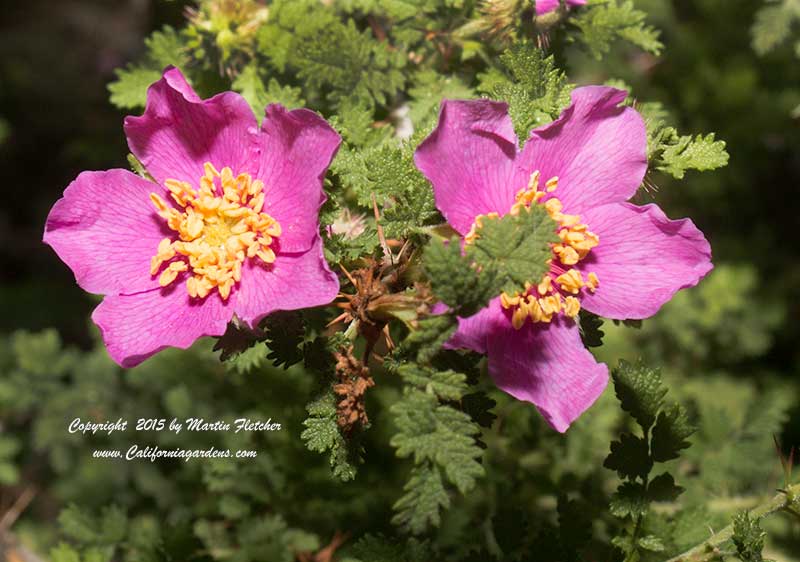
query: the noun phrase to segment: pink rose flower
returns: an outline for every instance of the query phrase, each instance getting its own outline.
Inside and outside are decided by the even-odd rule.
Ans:
[[[44,240],[74,272],[78,284],[86,291],[106,295],[92,315],[112,358],[124,367],[132,367],[166,347],[188,348],[199,336],[221,336],[234,316],[252,327],[273,311],[305,308],[330,303],[338,293],[338,280],[324,260],[317,213],[325,198],[321,182],[340,143],[340,137],[321,117],[307,109],[289,111],[277,104],[269,105],[261,128],[246,101],[237,93],[225,92],[206,100],[200,99],[177,68],[168,68],[161,79],[150,87],[144,115],[125,118],[124,127],[130,149],[156,181],[152,183],[124,169],[81,173],[51,210],[45,226]]]
[[[535,5],[536,15],[539,16],[556,10],[559,6],[559,0],[536,0]],[[566,0],[566,6],[571,7],[585,5],[587,0]]]
[[[521,152],[505,103],[484,100],[443,102],[436,130],[416,149],[415,164],[433,184],[437,207],[467,244],[480,233],[481,222],[534,205],[542,205],[557,224],[560,243],[553,244],[549,272],[541,279],[531,279],[522,294],[500,295],[478,314],[459,321],[459,328],[447,346],[470,349],[488,355],[489,371],[498,387],[520,400],[532,402],[552,427],[562,432],[596,400],[608,383],[607,365],[597,363],[582,343],[576,317],[581,308],[611,319],[641,319],[653,315],[678,290],[695,285],[712,269],[710,246],[690,219],[670,220],[656,204],[638,206],[627,202],[640,186],[647,167],[645,126],[640,115],[631,108],[619,107],[627,93],[612,88],[592,86],[573,90],[572,103],[555,122],[533,130]]]

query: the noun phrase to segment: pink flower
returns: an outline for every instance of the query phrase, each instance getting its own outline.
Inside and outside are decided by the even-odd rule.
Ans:
[[[269,105],[261,129],[245,99],[229,91],[201,101],[178,69],[168,68],[161,79],[150,87],[144,115],[125,118],[124,127],[130,149],[155,179],[155,184],[123,169],[81,173],[68,187],[47,218],[44,240],[74,272],[78,284],[87,291],[106,295],[91,317],[99,327],[111,357],[124,367],[133,366],[168,346],[187,348],[200,336],[221,336],[234,315],[252,327],[272,311],[304,308],[330,303],[338,293],[338,281],[325,262],[319,233],[318,212],[325,198],[321,183],[341,138],[320,116],[306,109],[288,111],[280,105]]]
[[[467,243],[480,234],[480,224],[492,217],[519,212],[531,205],[543,205],[555,222],[561,242],[553,245],[549,272],[541,279],[532,279],[523,294],[501,295],[475,316],[459,320],[459,329],[447,345],[489,354],[489,372],[499,387],[520,400],[532,402],[555,429],[562,432],[600,396],[608,381],[607,365],[597,363],[581,342],[576,316],[581,308],[612,319],[639,319],[651,316],[679,289],[695,285],[711,268],[709,243],[689,219],[670,221],[656,204],[638,206],[625,202],[637,192],[647,168],[645,127],[641,116],[631,108],[617,107],[627,93],[608,87],[582,87],[573,91],[571,105],[554,122],[533,131],[521,152],[505,103],[484,100],[443,102],[436,130],[418,147],[414,162],[433,184],[437,207]]]
[[[535,4],[536,14],[538,16],[554,11],[559,7],[559,0],[536,0]],[[587,0],[566,0],[566,6],[571,7],[585,5]]]

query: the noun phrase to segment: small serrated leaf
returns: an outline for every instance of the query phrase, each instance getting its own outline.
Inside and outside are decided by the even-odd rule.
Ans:
[[[618,473],[621,478],[633,479],[637,477],[644,479],[649,473],[652,467],[652,462],[649,454],[647,442],[642,438],[626,433],[621,435],[620,440],[611,443],[609,454],[604,461],[603,466]]]
[[[482,267],[492,269],[498,277],[500,291],[511,293],[523,291],[526,282],[538,282],[549,269],[548,261],[552,256],[550,244],[558,241],[555,231],[556,225],[542,206],[536,205],[522,210],[516,215],[508,214],[501,218],[487,218],[483,220],[483,226],[477,230],[477,239],[465,248],[467,255]]]
[[[616,395],[620,402],[623,410],[629,413],[639,424],[646,433],[653,424],[663,404],[664,397],[667,393],[667,389],[663,385],[660,370],[647,367],[643,362],[631,363],[621,360],[617,368],[612,371],[612,375]]]
[[[674,477],[670,474],[665,472],[657,476],[650,481],[647,488],[647,495],[650,500],[658,502],[671,502],[676,500],[685,489],[675,484]]]
[[[610,511],[614,516],[622,518],[628,517],[635,518],[642,516],[647,513],[649,500],[647,493],[643,484],[636,482],[623,482],[612,496],[610,503]]]
[[[684,408],[678,404],[674,404],[659,413],[657,420],[652,433],[651,449],[653,461],[664,462],[678,457],[681,450],[688,448],[691,444],[685,440],[695,432],[695,428],[690,422]]]

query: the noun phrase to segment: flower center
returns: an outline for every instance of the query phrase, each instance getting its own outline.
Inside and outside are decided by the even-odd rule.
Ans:
[[[546,182],[544,191],[539,189],[540,174],[536,170],[531,176],[527,187],[519,191],[509,212],[514,215],[533,204],[543,205],[550,217],[558,224],[557,232],[561,242],[551,245],[553,257],[548,260],[550,269],[537,284],[529,282],[525,284],[525,290],[514,294],[502,293],[500,297],[502,307],[510,312],[513,326],[519,330],[529,317],[533,323],[542,322],[548,323],[559,313],[573,319],[581,309],[579,298],[582,290],[594,292],[600,284],[596,273],[589,272],[584,280],[582,272],[572,267],[587,256],[599,243],[599,237],[588,230],[588,225],[580,223],[580,215],[562,214],[563,204],[554,196],[548,196],[558,188],[558,177],[553,177]],[[484,220],[500,217],[496,212],[477,216],[470,230],[465,237],[465,243],[470,244],[478,237]]]
[[[272,245],[281,232],[280,223],[262,210],[264,203],[264,183],[243,172],[234,178],[231,168],[226,167],[219,171],[208,161],[204,165],[205,174],[199,179],[200,189],[196,190],[187,182],[171,179],[166,179],[165,184],[178,208],[170,206],[158,194],[150,193],[150,199],[169,228],[178,234],[178,239],[165,238],[161,241],[151,262],[151,275],[156,275],[160,269],[159,283],[163,288],[174,282],[180,273],[190,271],[191,275],[185,282],[190,297],[205,298],[215,287],[223,300],[227,300],[234,285],[240,281],[242,264],[246,259],[258,257],[265,264],[272,264],[276,257]]]

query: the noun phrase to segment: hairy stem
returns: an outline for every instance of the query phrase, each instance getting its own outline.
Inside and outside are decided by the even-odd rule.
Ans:
[[[730,524],[702,543],[679,555],[666,562],[709,562],[720,559],[721,547],[733,537],[733,524]],[[749,512],[754,519],[761,519],[781,511],[788,511],[796,514],[794,506],[800,499],[800,483],[786,488],[768,501],[756,507]]]

